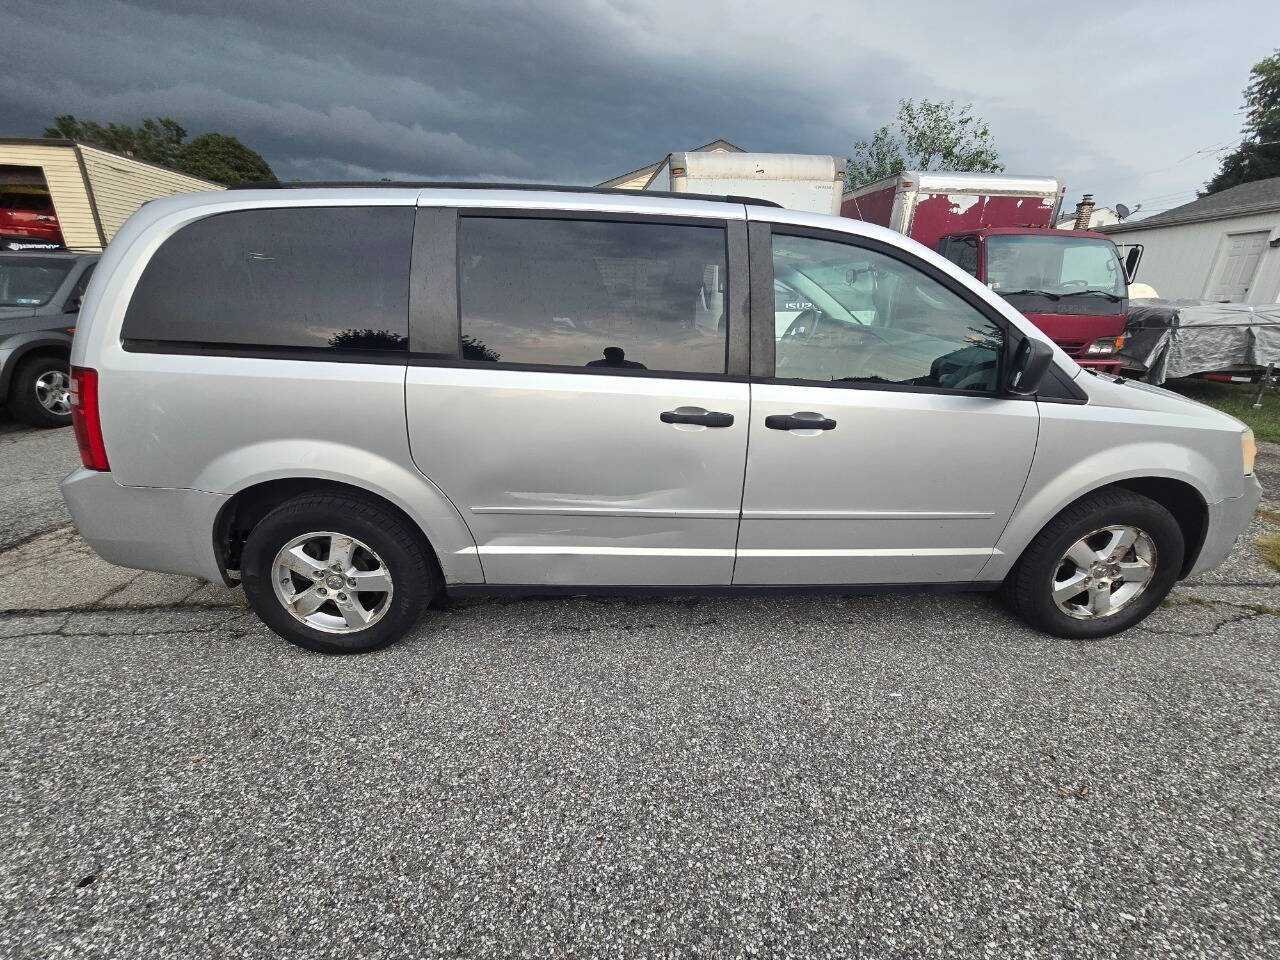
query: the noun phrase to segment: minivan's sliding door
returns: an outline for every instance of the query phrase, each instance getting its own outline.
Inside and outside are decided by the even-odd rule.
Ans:
[[[727,371],[746,372],[745,289],[736,292],[729,280],[745,285],[745,271],[731,272],[731,261],[745,258],[745,225],[733,222],[660,222],[589,216],[476,212],[457,217],[456,327],[461,344],[458,359],[422,357],[407,370],[406,397],[411,448],[417,467],[448,494],[470,525],[487,582],[536,585],[730,584],[732,577],[746,454],[750,388]],[[425,268],[453,270],[448,262]]]

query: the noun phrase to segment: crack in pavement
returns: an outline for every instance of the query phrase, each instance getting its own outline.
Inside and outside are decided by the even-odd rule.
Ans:
[[[71,615],[92,613],[97,614],[117,614],[176,611],[233,610],[245,613],[250,609],[247,605],[233,603],[192,605],[179,602],[169,602],[150,604],[143,603],[117,606],[99,606],[75,605],[52,608],[12,608],[0,611],[0,621],[43,616]]]

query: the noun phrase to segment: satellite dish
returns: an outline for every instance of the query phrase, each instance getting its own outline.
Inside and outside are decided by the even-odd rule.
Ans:
[[[1128,218],[1131,212],[1125,204],[1121,203],[1117,203],[1115,207],[1116,212],[1119,219],[1124,220]]]

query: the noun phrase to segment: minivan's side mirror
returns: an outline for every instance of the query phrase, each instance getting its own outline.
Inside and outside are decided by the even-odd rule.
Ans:
[[[1133,283],[1136,278],[1138,267],[1141,260],[1144,248],[1140,243],[1131,247],[1126,254],[1125,263],[1125,268],[1126,278],[1129,283]]]
[[[1037,392],[1053,360],[1053,350],[1051,346],[1039,340],[1025,337],[1019,345],[1015,354],[1007,385],[1008,391],[1018,395],[1031,395]]]

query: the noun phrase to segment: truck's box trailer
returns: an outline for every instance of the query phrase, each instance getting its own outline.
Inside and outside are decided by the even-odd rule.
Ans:
[[[0,140],[0,192],[6,183],[33,186],[42,185],[48,190],[66,248],[94,251],[101,251],[128,217],[146,201],[171,194],[224,189],[221,185],[159,166],[69,140],[40,139]]]
[[[874,182],[844,195],[840,208],[841,215],[889,227],[935,250],[942,235],[991,227],[1025,227],[1048,228],[1056,222],[1065,190],[1063,183],[1057,177],[1027,177],[996,174],[905,171],[900,174]]]
[[[790,209],[838,215],[844,182],[846,161],[839,157],[823,155],[725,152],[682,152],[668,154],[643,189],[649,190],[718,195],[732,195],[772,201]]]

